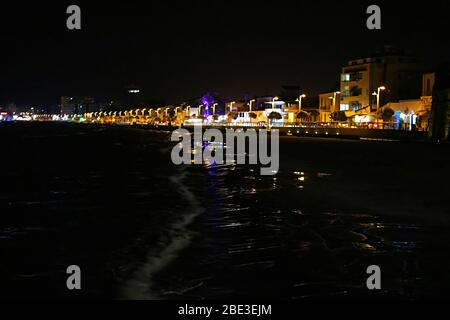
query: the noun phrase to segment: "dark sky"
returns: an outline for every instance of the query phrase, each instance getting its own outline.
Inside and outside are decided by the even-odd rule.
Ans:
[[[311,95],[331,89],[337,81],[340,68],[347,59],[366,55],[387,44],[414,50],[431,64],[450,59],[450,8],[449,1],[426,1],[420,6],[412,1],[369,2],[365,1],[257,1],[187,0],[181,1],[165,0],[161,1],[81,2],[15,1],[13,6],[2,3],[0,10],[0,76],[0,102],[14,101],[20,105],[56,104],[61,95],[95,96],[100,99],[117,96],[127,84],[138,84],[148,99],[162,99],[169,103],[176,103],[209,92],[217,92],[227,99],[240,99],[246,92],[253,95],[274,94],[280,91],[282,85],[298,85]],[[369,4],[379,4],[382,10],[382,31],[369,31],[366,27],[366,9]],[[66,29],[66,7],[71,4],[78,4],[82,10],[82,31],[70,31]]]

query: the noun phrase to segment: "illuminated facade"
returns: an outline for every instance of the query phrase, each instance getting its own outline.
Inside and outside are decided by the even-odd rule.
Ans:
[[[351,60],[342,68],[340,86],[341,95],[340,108],[341,111],[352,111],[354,112],[370,106],[373,112],[377,105],[375,93],[379,87],[383,86],[387,88],[380,94],[380,106],[390,102],[397,102],[403,99],[409,99],[417,97],[420,93],[422,73],[421,72],[421,65],[416,57],[391,50],[388,50],[380,54],[367,58]]]
[[[339,94],[335,94],[335,92],[331,92],[329,93],[324,93],[319,95],[319,111],[320,115],[319,118],[319,122],[330,122],[331,120],[331,114],[334,112],[339,110],[340,102],[340,96]]]

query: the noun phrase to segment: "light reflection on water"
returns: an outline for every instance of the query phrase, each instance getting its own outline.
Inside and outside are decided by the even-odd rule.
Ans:
[[[399,223],[392,218],[334,208],[323,209],[327,199],[321,188],[334,173],[320,171],[312,172],[300,168],[292,172],[281,172],[275,177],[259,176],[259,168],[233,164],[232,166],[206,166],[207,170],[214,171],[214,175],[210,175],[211,187],[209,191],[218,205],[204,217],[206,223],[213,231],[204,230],[203,247],[215,249],[206,251],[206,256],[193,266],[198,277],[210,279],[185,296],[193,298],[247,297],[316,298],[324,297],[357,298],[370,295],[365,286],[367,276],[365,272],[369,265],[380,265],[383,272],[383,289],[381,296],[393,298],[410,298],[431,296],[444,289],[442,283],[436,280],[436,272],[446,274],[445,268],[450,267],[450,258],[444,254],[450,245],[450,233],[441,230],[410,223]],[[445,248],[437,254],[434,250],[436,246]],[[441,264],[437,271],[431,269],[436,268],[436,261]],[[435,267],[429,267],[430,256]],[[427,254],[427,250],[433,251],[434,255]]]

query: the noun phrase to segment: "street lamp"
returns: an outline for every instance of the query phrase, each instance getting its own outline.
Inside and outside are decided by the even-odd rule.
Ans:
[[[230,110],[230,114],[233,110],[233,105],[237,102],[230,102],[229,104]]]
[[[272,109],[275,109],[275,101],[278,101],[279,99],[279,97],[273,97],[272,102]]]
[[[306,96],[305,94],[301,94],[297,100],[295,101],[299,102],[299,113],[302,109],[302,99],[307,97]]]
[[[336,111],[336,103],[337,95],[341,94],[341,92],[339,91],[337,91],[333,93],[333,97],[329,97],[329,99],[333,100],[333,105],[332,103],[333,111],[333,112]]]
[[[373,94],[372,95],[377,97],[377,111],[379,111],[380,103],[380,95],[381,91],[387,90],[385,86],[380,86],[379,88],[378,86],[377,92],[373,92]]]
[[[252,103],[256,102],[257,101],[253,99],[249,101],[249,111],[251,114],[252,110]]]

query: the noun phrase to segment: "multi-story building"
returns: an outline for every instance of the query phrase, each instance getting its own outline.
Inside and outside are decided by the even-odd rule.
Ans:
[[[61,98],[61,115],[71,115],[75,113],[75,101],[74,97],[64,96],[62,97]]]
[[[61,114],[64,115],[81,114],[95,112],[99,112],[99,106],[93,98],[87,97],[76,97],[63,96],[61,99]]]
[[[357,111],[370,106],[371,111],[375,111],[377,104],[377,99],[376,94],[379,87],[385,87],[386,89],[380,93],[380,105],[401,100],[416,98],[420,93],[422,72],[421,74],[421,64],[416,57],[397,51],[389,50],[371,57],[366,58],[351,60],[342,68],[340,90],[341,92],[340,111]]]

